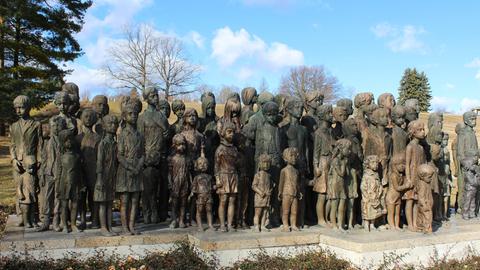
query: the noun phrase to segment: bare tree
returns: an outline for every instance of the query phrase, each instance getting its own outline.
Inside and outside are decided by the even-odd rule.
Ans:
[[[269,91],[269,87],[268,83],[265,78],[266,77],[262,77],[262,78],[259,85],[258,91],[259,93],[267,91]]]
[[[198,78],[198,75],[200,71],[200,66],[190,63],[185,54],[182,42],[178,39],[173,37],[162,38],[155,48],[152,62],[155,69],[160,78],[160,88],[164,93],[166,98],[172,96],[189,94],[196,90],[188,90],[184,88],[195,83]]]
[[[222,86],[216,98],[217,99],[217,103],[226,103],[227,99],[231,97],[234,93],[239,93],[239,88],[235,86]]]
[[[108,51],[108,63],[104,68],[105,73],[114,80],[114,87],[125,89],[135,88],[143,91],[148,86],[155,86],[162,90],[165,98],[173,96],[191,93],[195,91],[186,89],[189,86],[196,82],[200,71],[200,66],[191,63],[187,57],[182,42],[174,37],[162,35],[157,32],[150,26],[142,25],[135,27],[126,27],[124,31],[124,40],[113,44]]]
[[[117,88],[129,89],[134,88],[142,90],[153,82],[153,70],[150,62],[156,47],[158,46],[158,40],[154,37],[154,33],[152,28],[148,26],[140,26],[136,27],[126,27],[124,30],[125,41],[113,43],[108,51],[108,62],[104,68],[105,73],[115,81],[113,85]]]
[[[341,87],[336,77],[327,73],[323,66],[299,66],[290,69],[288,73],[282,77],[279,92],[285,94],[299,97],[301,100],[305,100],[305,94],[309,92],[318,90],[325,96],[324,101],[328,103],[334,101],[340,95]]]

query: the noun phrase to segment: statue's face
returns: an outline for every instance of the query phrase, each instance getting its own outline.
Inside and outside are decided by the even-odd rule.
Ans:
[[[171,112],[170,106],[169,106],[165,104],[166,105],[161,106],[159,109],[159,111],[163,113],[167,119],[168,117],[169,119]]]
[[[208,163],[203,161],[200,161],[198,164],[198,170],[201,172],[206,172],[208,169]]]
[[[18,117],[22,118],[28,116],[29,110],[27,106],[23,103],[16,103],[18,104],[14,104],[14,108],[16,113]]]
[[[114,121],[109,121],[106,123],[105,124],[104,128],[106,132],[111,134],[115,134],[118,128],[118,123],[117,123]]]
[[[378,119],[378,123],[377,124],[381,126],[387,126],[388,124],[388,116],[386,114],[382,114]]]
[[[73,142],[72,138],[68,138],[67,140],[63,142],[65,149],[69,150],[73,148]]]
[[[234,132],[235,134],[234,129],[230,128],[227,128],[224,132],[224,134],[223,135],[225,140],[230,143],[233,141],[234,134]]]
[[[358,127],[356,123],[357,122],[352,121],[352,123],[351,121],[348,127],[349,132],[351,132],[351,135],[357,135],[359,132]]]
[[[405,172],[405,163],[402,162],[397,164],[396,163],[395,167],[397,171],[401,173]]]
[[[420,140],[425,138],[425,130],[423,126],[419,128],[413,133],[415,134],[413,134],[415,138]]]
[[[289,110],[289,114],[293,117],[299,119],[302,117],[303,113],[303,105],[299,102],[294,104],[296,105],[294,107]]]
[[[388,95],[388,97],[387,95],[383,101],[382,105],[384,108],[391,109],[395,106],[395,101],[393,96],[392,95]]]
[[[375,159],[373,159],[369,161],[368,165],[371,170],[376,171],[378,170],[378,161]]]
[[[341,150],[342,156],[347,157],[351,155],[351,148],[349,147],[343,147]]]
[[[443,136],[442,141],[442,146],[444,147],[448,146],[448,144],[449,138],[447,136]]]
[[[405,119],[402,117],[396,117],[392,119],[395,124],[396,125],[402,128],[404,128],[405,124]]]
[[[177,143],[176,142],[175,147],[176,152],[181,154],[185,152],[186,148],[186,146],[185,142],[179,142],[181,143]]]
[[[206,110],[205,112],[206,116],[214,116],[215,114],[215,110],[216,104],[212,102],[209,104],[208,105],[205,110]]]
[[[93,108],[97,114],[101,117],[102,117],[108,114],[109,110],[109,105],[104,102],[98,102],[93,104]]]
[[[85,126],[90,128],[91,127],[96,123],[95,115],[92,111],[91,113],[87,113],[83,118],[82,116],[82,121],[84,125]]]
[[[338,122],[342,123],[348,119],[348,115],[346,111],[347,110],[335,110],[334,118],[336,122]]]
[[[278,110],[277,112],[273,111],[269,111],[271,112],[265,112],[265,114],[264,114],[266,119],[268,123],[272,125],[276,125],[277,124],[278,114]]]
[[[471,115],[465,119],[465,124],[472,128],[476,126],[476,117],[477,119],[476,115]]]
[[[290,152],[289,154],[285,156],[285,159],[287,163],[294,166],[295,164],[296,166],[297,160],[297,156],[294,152]]]
[[[65,114],[68,112],[68,109],[70,106],[69,102],[65,101],[67,100],[60,100],[62,101],[58,101],[58,103],[56,105],[60,112],[60,113]]]
[[[158,102],[158,93],[155,91],[151,91],[151,93],[150,91],[146,97],[146,100],[149,105],[151,105],[155,106]]]
[[[130,110],[125,113],[125,120],[128,124],[133,125],[135,125],[137,123],[138,115],[135,111],[131,110]]]
[[[69,105],[68,110],[68,114],[73,115],[75,115],[78,111],[80,107],[80,104],[77,99],[76,101],[71,102]]]
[[[176,111],[174,111],[174,113],[177,117],[178,118],[183,118],[183,117],[185,110],[186,109],[180,109]]]
[[[56,121],[52,121],[50,124],[50,131],[53,136],[59,135],[57,134],[59,133],[61,129],[60,124]]]
[[[44,138],[48,138],[50,135],[50,125],[46,124],[42,124],[42,137]]]
[[[198,120],[196,115],[194,114],[190,114],[192,115],[189,115],[186,119],[187,124],[191,126],[196,126],[197,122],[197,120]]]
[[[334,122],[333,121],[333,113],[330,109],[326,114],[324,120],[330,123]]]
[[[271,164],[272,163],[268,162],[263,161],[265,162],[260,162],[259,165],[260,170],[267,171],[270,169]]]

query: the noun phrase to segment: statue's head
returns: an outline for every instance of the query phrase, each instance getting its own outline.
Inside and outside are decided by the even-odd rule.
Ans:
[[[158,96],[158,91],[155,87],[151,86],[147,87],[146,87],[142,93],[143,98],[147,103],[148,104],[155,107],[157,106],[159,97]]]
[[[341,98],[343,99],[339,99],[336,104],[337,107],[344,107],[346,109],[347,113],[348,117],[349,116],[353,114],[353,103],[351,99],[347,98]]]
[[[18,117],[22,118],[30,116],[29,115],[31,107],[29,98],[27,96],[23,95],[18,95],[13,101],[13,106]]]
[[[204,92],[201,97],[202,111],[206,118],[207,117],[213,117],[216,115],[215,112],[216,104],[215,95],[211,92]]]
[[[432,180],[436,170],[433,166],[427,163],[423,164],[421,164],[417,169],[417,173],[419,180],[423,181],[427,183],[430,183]]]
[[[419,120],[414,120],[408,124],[408,134],[410,139],[415,138],[421,140],[425,138],[425,131],[424,124]]]
[[[258,169],[263,171],[267,171],[270,169],[271,165],[271,159],[269,155],[264,153],[265,154],[261,154],[258,159]]]
[[[262,109],[263,107],[263,105],[268,102],[272,102],[274,100],[274,96],[269,92],[267,91],[265,91],[261,93],[260,94],[258,97],[258,101],[257,99],[258,104]]]
[[[195,162],[194,166],[196,171],[202,173],[207,172],[208,168],[208,159],[203,156],[201,156],[195,160]]]
[[[167,119],[170,117],[171,111],[170,105],[166,99],[159,99],[157,106],[157,109],[164,114]]]
[[[399,127],[404,128],[405,123],[405,119],[406,111],[404,106],[400,105],[395,105],[391,111],[391,117],[394,124]]]
[[[344,135],[348,137],[349,136],[356,136],[359,134],[359,130],[357,124],[355,120],[351,118],[348,118],[342,125],[342,130]]]
[[[243,89],[242,89],[241,93],[243,104],[248,105],[252,105],[256,103],[258,98],[257,91],[254,87],[247,87]]]
[[[378,106],[382,108],[387,108],[385,109],[391,110],[396,104],[394,96],[390,93],[383,93],[378,97],[377,102]]]
[[[404,105],[405,107],[409,107],[414,108],[414,109],[417,114],[417,116],[420,112],[420,107],[419,100],[414,98],[411,98],[406,100]]]
[[[97,115],[101,118],[109,113],[109,111],[108,98],[104,95],[97,95],[93,98],[92,103],[93,109],[96,111]]]
[[[239,94],[236,92],[231,92],[227,98],[227,100],[232,99],[233,99],[239,102],[240,103],[241,103],[241,99]]]
[[[447,132],[443,132],[442,142],[441,144],[443,148],[444,146],[444,148],[448,146],[449,138],[449,134]]]
[[[81,116],[81,120],[83,125],[88,128],[92,128],[95,124],[97,121],[97,115],[95,111],[89,108],[87,108],[83,110]]]
[[[318,90],[314,90],[306,93],[305,94],[305,98],[306,110],[315,112],[319,106],[323,105],[324,97],[323,93],[322,93]]]
[[[298,99],[293,99],[292,97],[287,103],[287,110],[290,116],[295,117],[293,118],[299,119],[302,117],[304,108],[302,101]]]
[[[65,152],[73,149],[75,144],[75,137],[73,133],[69,130],[65,130],[67,129],[60,131],[58,136],[59,138],[60,143],[61,141],[60,147],[63,153],[64,152]]]
[[[333,115],[334,121],[338,123],[342,123],[346,121],[348,117],[347,109],[345,107],[341,107],[337,106],[338,107],[333,108]]]
[[[472,111],[468,111],[463,114],[463,118],[465,125],[474,128],[476,125],[477,113]]]
[[[379,160],[378,156],[374,155],[370,155],[366,157],[365,157],[363,165],[365,169],[369,169],[373,171],[377,171],[378,169],[379,164],[380,160]]]
[[[177,99],[172,102],[172,109],[173,113],[177,116],[178,119],[183,118],[183,117],[185,110],[185,105],[183,101]]]
[[[277,124],[279,110],[278,106],[275,102],[271,101],[269,101],[262,106],[262,111],[264,116],[269,124],[276,126]]]
[[[295,147],[288,147],[290,148],[286,148],[283,152],[283,158],[286,163],[292,165],[296,165],[297,162],[299,157],[299,152],[297,148]]]
[[[226,103],[225,102],[224,113],[224,117],[228,119],[233,119],[231,118],[239,117],[241,114],[241,104],[238,100],[234,99],[228,99]]]
[[[282,115],[284,111],[285,113],[287,103],[288,101],[287,96],[283,94],[277,94],[274,98],[274,102],[276,102],[279,107],[279,111]]]
[[[50,118],[49,122],[50,128],[50,132],[51,136],[58,136],[60,131],[63,130],[64,130],[68,127],[64,118],[58,115],[57,115]]]
[[[389,113],[387,109],[385,108],[378,108],[374,110],[369,118],[372,124],[376,126],[381,126],[386,127],[388,124],[388,117]]]
[[[403,153],[399,153],[394,155],[391,160],[390,165],[393,170],[398,172],[399,173],[403,173],[405,172],[406,160],[406,156],[404,151]]]
[[[141,101],[137,98],[128,96],[124,96],[122,101],[121,106],[122,119],[127,123],[131,125],[136,125],[137,120],[138,116],[142,109],[142,105]]]
[[[360,109],[373,103],[373,93],[369,92],[362,92],[364,93],[359,93],[355,96],[354,100],[354,104],[355,108]]]
[[[221,128],[220,132],[220,136],[226,141],[230,143],[233,143],[235,132],[236,127],[235,127],[234,123],[230,122],[224,122],[224,123]]]
[[[186,148],[186,140],[184,136],[181,134],[179,133],[175,135],[174,136],[172,139],[172,147],[176,153],[182,154],[185,152]]]
[[[109,133],[110,134],[116,134],[119,124],[117,117],[113,115],[107,115],[102,118],[102,126],[105,132]]]
[[[320,120],[325,121],[329,123],[332,123],[333,121],[333,110],[332,105],[328,104],[324,104],[320,106],[319,106],[316,111],[316,114],[319,119]]]
[[[352,144],[350,140],[346,139],[340,139],[335,142],[335,147],[333,153],[334,156],[349,157],[351,154]]]
[[[79,88],[75,83],[67,82],[69,83],[65,83],[62,87],[62,91],[68,93],[70,97],[71,102],[67,113],[71,115],[75,115],[78,111],[80,108],[80,103]]]
[[[441,129],[443,126],[443,114],[441,113],[435,112],[437,113],[430,113],[428,119],[428,128],[430,129],[433,127],[437,127]]]
[[[196,110],[192,108],[187,108],[189,109],[186,109],[183,117],[184,121],[184,125],[187,125],[192,127],[196,127],[198,119],[198,114]]]
[[[56,92],[54,98],[54,103],[60,112],[60,113],[65,114],[67,114],[71,103],[70,95],[68,93],[61,91],[60,92]]]

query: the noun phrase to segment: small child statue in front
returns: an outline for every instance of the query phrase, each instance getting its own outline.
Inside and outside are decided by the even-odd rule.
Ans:
[[[262,230],[269,231],[266,227],[266,223],[268,214],[268,210],[270,206],[270,197],[273,189],[270,177],[269,171],[271,164],[271,160],[270,156],[266,154],[261,154],[258,159],[258,171],[255,175],[252,185],[252,189],[255,193],[254,200],[255,213],[254,218],[254,231],[259,232]]]
[[[185,137],[181,134],[176,134],[172,140],[172,146],[173,154],[168,158],[169,174],[169,180],[168,184],[170,192],[170,198],[172,210],[172,220],[170,226],[172,229],[177,227],[184,228],[186,227],[184,220],[188,194],[189,194],[188,187],[191,180],[190,167],[190,163],[185,152],[187,143]]]
[[[351,156],[352,143],[347,139],[340,139],[335,143],[335,147],[333,151],[329,172],[329,184],[327,188],[327,194],[328,198],[331,202],[330,219],[331,226],[336,229],[344,230],[344,223],[346,207],[347,193],[347,187],[348,179],[352,177],[350,169],[349,159]]]
[[[292,147],[284,149],[283,153],[283,158],[287,164],[280,172],[280,176],[278,192],[278,200],[282,202],[282,232],[290,232],[290,228],[293,231],[300,231],[296,224],[297,224],[297,216],[298,200],[302,199],[303,195],[300,191],[300,179],[298,170],[295,168],[299,155],[297,148]],[[288,220],[290,217],[290,226]]]
[[[80,154],[75,150],[77,148],[75,138],[70,130],[63,130],[59,133],[59,137],[61,144],[61,149],[62,153],[60,159],[60,163],[57,169],[57,174],[59,177],[58,190],[57,194],[61,203],[61,226],[64,232],[78,232],[80,231],[76,224],[77,216],[78,202],[80,194],[80,189],[84,186],[82,178],[82,170]],[[70,229],[68,226],[68,221],[70,221]]]
[[[217,193],[219,194],[220,202],[218,212],[220,223],[220,230],[224,232],[231,230],[235,213],[236,203],[236,199],[238,191],[239,166],[238,162],[239,152],[233,144],[233,139],[236,128],[233,122],[225,122],[222,127],[221,134],[221,143],[215,153],[215,164],[214,169],[216,181]],[[225,228],[225,212],[227,212],[227,225]]]
[[[213,190],[212,181],[212,176],[207,173],[208,169],[208,161],[205,157],[203,151],[201,155],[195,162],[195,169],[197,173],[193,180],[191,190],[190,198],[195,195],[196,199],[196,220],[199,231],[203,232],[204,230],[202,223],[202,215],[205,210],[208,224],[208,230],[214,230],[212,219],[212,188]]]
[[[462,215],[463,219],[467,220],[475,217],[476,198],[479,186],[479,176],[478,155],[475,151],[470,150],[465,154],[465,158],[461,162],[462,174],[464,178],[464,189],[463,198]]]
[[[416,222],[417,227],[417,231],[425,233],[432,233],[433,211],[432,209],[433,205],[433,198],[431,182],[436,172],[436,168],[429,164],[425,163],[418,167],[418,179],[416,188],[418,196],[417,204],[418,208]]]
[[[411,188],[411,183],[406,183],[405,168],[405,154],[400,153],[393,156],[390,164],[389,175],[389,181],[388,190],[386,195],[387,217],[388,224],[390,229],[400,230],[400,210],[402,197],[404,193],[407,189]]]
[[[113,202],[115,195],[116,170],[118,166],[117,153],[117,145],[115,137],[118,127],[118,121],[116,117],[112,115],[107,115],[103,117],[101,125],[103,132],[103,137],[98,146],[97,161],[96,172],[97,176],[95,185],[93,201],[98,204],[99,210],[99,218],[102,236],[112,236],[116,234],[112,232],[112,212]]]
[[[370,155],[365,158],[364,163],[364,171],[361,184],[362,202],[362,216],[365,230],[370,231],[371,226],[369,225],[374,225],[376,220],[384,215],[383,205],[381,201],[383,189],[378,170],[380,161],[378,157],[374,155]]]

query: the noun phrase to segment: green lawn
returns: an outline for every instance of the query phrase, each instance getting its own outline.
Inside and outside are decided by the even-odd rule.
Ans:
[[[15,191],[12,173],[12,169],[10,161],[9,150],[9,138],[5,137],[0,137],[0,205],[13,205],[15,201]]]

